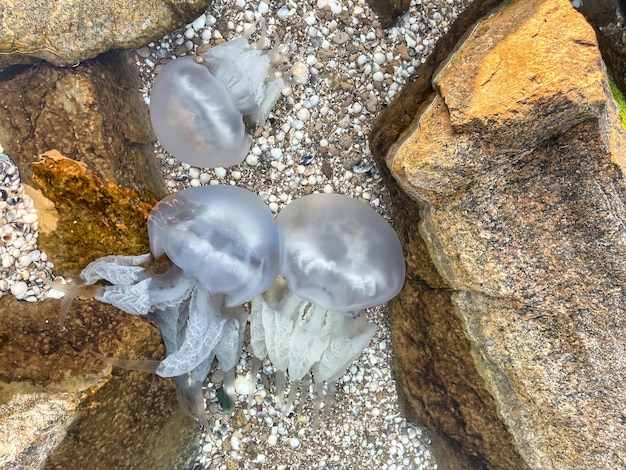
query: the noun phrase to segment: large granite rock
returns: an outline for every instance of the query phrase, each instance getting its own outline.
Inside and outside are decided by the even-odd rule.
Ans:
[[[89,171],[102,179],[109,178],[121,186],[135,189],[145,200],[151,193],[161,197],[164,193],[164,184],[156,159],[146,157],[152,150],[153,135],[145,102],[138,90],[142,87],[136,67],[128,53],[116,51],[101,55],[74,68],[58,68],[45,63],[29,66],[14,66],[3,73],[0,82],[0,139],[6,151],[20,168],[23,182],[32,184],[32,163],[37,160],[37,156],[52,149],[58,150],[66,157],[86,163]]]
[[[41,59],[58,66],[70,66],[112,49],[139,47],[159,38],[193,20],[208,8],[211,0],[103,0],[97,1],[55,0],[51,1],[29,0],[3,0],[0,5],[0,69],[12,64],[29,63]]]
[[[593,30],[567,0],[530,0],[511,2],[480,23],[440,67],[430,87],[421,76],[422,88],[407,89],[379,119],[371,138],[374,153],[385,160],[396,182],[389,181],[396,208],[396,224],[407,253],[408,277],[403,291],[392,305],[392,332],[396,354],[396,374],[412,415],[459,443],[474,468],[513,469],[615,468],[626,464],[626,417],[624,413],[626,313],[626,185],[624,181],[626,138],[616,113]],[[414,122],[389,150],[390,136],[398,136],[409,112]],[[415,102],[406,97],[424,97]]]

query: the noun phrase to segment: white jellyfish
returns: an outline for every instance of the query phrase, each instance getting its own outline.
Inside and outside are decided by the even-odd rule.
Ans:
[[[76,286],[51,285],[70,294],[61,309],[64,316],[72,296],[86,289],[98,300],[112,304],[129,313],[146,315],[159,325],[167,351],[167,357],[161,361],[138,361],[100,357],[113,365],[152,372],[164,377],[173,377],[183,409],[198,419],[208,428],[200,388],[209,371],[214,357],[226,375],[224,386],[228,393],[234,386],[234,368],[241,353],[247,314],[241,305],[267,289],[278,276],[278,230],[270,211],[260,198],[245,189],[231,186],[204,186],[183,190],[165,197],[154,206],[147,221],[152,255],[134,256],[107,256],[90,263],[80,274],[85,284]],[[147,266],[155,260],[168,267],[162,272],[155,272]],[[110,282],[109,286],[93,285],[100,280]]]
[[[243,37],[229,41],[214,47],[196,57],[183,57],[175,59],[164,66],[155,79],[150,97],[150,117],[156,135],[164,148],[182,162],[201,167],[233,166],[244,160],[251,146],[251,140],[245,131],[244,120],[259,125],[265,122],[271,109],[285,86],[285,82],[278,72],[288,50],[287,46],[279,44],[267,51],[261,49],[265,38],[265,27],[259,45],[250,45],[248,40],[253,28],[250,28]]]
[[[327,408],[333,398],[335,381],[368,344],[374,333],[374,326],[361,314],[362,309],[381,304],[393,298],[401,289],[405,276],[405,264],[401,245],[396,234],[389,224],[374,210],[357,200],[334,194],[313,194],[295,200],[277,215],[280,243],[280,273],[285,279],[279,279],[269,290],[253,299],[251,321],[251,345],[257,360],[255,366],[267,355],[276,368],[278,401],[282,401],[285,370],[291,380],[291,391],[287,402],[286,410],[293,402],[298,385],[312,370],[318,407],[325,400]],[[325,383],[328,391],[323,393]]]

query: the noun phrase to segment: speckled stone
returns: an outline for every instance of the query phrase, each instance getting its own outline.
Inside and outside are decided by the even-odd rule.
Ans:
[[[5,0],[0,5],[0,68],[12,64],[29,63],[37,59],[43,59],[57,66],[70,66],[112,49],[140,47],[193,20],[208,7],[210,0],[168,0],[156,2],[142,0],[88,1],[59,0],[52,2],[44,2],[37,0]]]
[[[454,439],[485,468],[580,468],[609,468],[626,460],[626,421],[624,414],[626,307],[625,148],[626,136],[617,117],[593,31],[567,0],[534,0],[509,4],[479,25],[435,78],[438,94],[427,83],[422,89],[423,103],[410,128],[387,155],[387,163],[400,186],[390,187],[397,208],[396,225],[407,250],[408,286],[392,306],[392,331],[396,353],[396,373],[412,411],[427,424]],[[372,136],[372,149],[380,154],[389,135],[379,131]],[[379,119],[389,122],[391,111]],[[398,109],[407,101],[396,100]]]

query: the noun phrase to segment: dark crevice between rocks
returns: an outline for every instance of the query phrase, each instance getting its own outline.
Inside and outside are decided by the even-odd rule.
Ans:
[[[578,10],[594,28],[603,60],[607,67],[609,74],[622,94],[626,95],[626,26],[624,22],[626,13],[626,0],[589,0],[584,2]]]

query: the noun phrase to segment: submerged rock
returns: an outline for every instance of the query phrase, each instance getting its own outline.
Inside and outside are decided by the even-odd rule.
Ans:
[[[16,66],[0,73],[0,141],[19,169],[24,183],[32,184],[32,164],[39,155],[53,149],[58,150],[66,157],[86,163],[90,172],[101,179],[110,178],[122,187],[134,189],[146,201],[151,193],[161,197],[165,192],[158,160],[145,157],[152,152],[151,142],[155,140],[151,130],[147,107],[140,92],[141,84],[136,67],[128,53],[116,51],[99,56],[74,68],[59,68],[43,63],[32,66]]]
[[[476,465],[488,468],[577,468],[581,465],[605,469],[626,460],[623,390],[626,383],[623,339],[626,335],[626,293],[625,162],[626,136],[618,118],[593,30],[567,0],[534,0],[510,3],[481,22],[438,70],[431,87],[424,76],[422,89],[409,91],[423,100],[409,104],[402,94],[380,118],[372,137],[372,151],[385,160],[396,182],[388,181],[396,206],[396,223],[407,252],[407,284],[392,307],[391,325],[396,354],[396,372],[410,412],[429,426],[454,439]],[[391,148],[386,144],[392,135],[380,125],[410,112],[415,120]]]
[[[6,468],[80,469],[85,468],[125,468],[186,469],[195,455],[197,445],[196,428],[180,409],[172,383],[143,373],[119,370],[113,371],[89,352],[93,350],[115,351],[130,357],[162,357],[164,349],[160,344],[160,334],[155,325],[98,302],[80,302],[80,309],[73,309],[63,333],[58,328],[58,301],[50,300],[35,305],[4,296],[0,301],[0,467]]]

